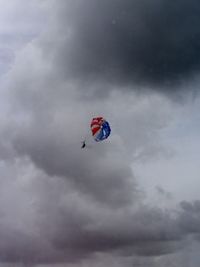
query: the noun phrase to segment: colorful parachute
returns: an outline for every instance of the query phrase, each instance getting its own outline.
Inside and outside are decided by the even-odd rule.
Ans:
[[[110,135],[111,129],[108,122],[102,117],[96,117],[92,119],[91,124],[91,128],[92,134],[94,138],[95,141],[100,142],[98,141],[103,141],[105,139]]]

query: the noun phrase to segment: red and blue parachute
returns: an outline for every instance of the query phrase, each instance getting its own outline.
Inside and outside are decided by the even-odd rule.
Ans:
[[[96,142],[99,142],[104,140],[107,139],[111,132],[111,129],[109,123],[102,117],[96,117],[94,118],[93,118],[90,125],[92,134],[93,137]],[[82,141],[82,144],[81,148],[89,147],[88,144],[86,145],[87,142],[86,141],[87,138],[86,138]]]
[[[92,119],[91,124],[91,129],[94,140],[98,142],[107,139],[111,132],[111,129],[109,123],[102,117],[96,117]]]

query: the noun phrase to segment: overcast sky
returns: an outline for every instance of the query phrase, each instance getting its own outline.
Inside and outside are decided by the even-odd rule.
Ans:
[[[200,267],[200,199],[199,195],[200,107],[199,87],[200,83],[200,6],[199,1],[137,0],[14,0],[6,1],[0,0],[0,263],[0,267],[105,267],[147,267]],[[95,116],[104,116],[111,125],[111,136],[103,142],[95,143],[92,138],[89,127],[91,119]],[[87,149],[81,149],[81,141],[86,137]]]

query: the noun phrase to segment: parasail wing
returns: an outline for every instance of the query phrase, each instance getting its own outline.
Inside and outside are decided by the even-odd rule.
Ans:
[[[102,117],[95,117],[97,118],[93,118],[91,124],[91,128],[92,134],[96,142],[103,141],[105,139],[107,139],[110,134],[111,130],[109,123]]]

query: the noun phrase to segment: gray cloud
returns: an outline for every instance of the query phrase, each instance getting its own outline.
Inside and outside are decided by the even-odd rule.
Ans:
[[[62,40],[66,40],[60,48],[64,51],[57,59],[57,64],[62,67],[58,70],[65,75],[87,82],[96,80],[114,82],[112,83],[127,85],[140,83],[151,87],[157,85],[160,87],[165,86],[169,86],[174,89],[173,85],[180,83],[198,72],[200,64],[199,47],[199,12],[200,6],[198,1],[176,1],[170,4],[167,0],[153,1],[131,1],[127,0],[103,1],[69,1],[60,5],[59,16],[60,27],[58,33],[62,35]]]
[[[185,201],[181,202],[181,206],[184,212],[181,214],[180,221],[181,227],[190,233],[200,233],[200,201],[198,200],[193,203],[192,203]]]
[[[172,116],[171,105],[168,99],[156,93],[120,92],[127,86],[143,81],[149,85],[178,81],[182,76],[192,74],[198,65],[198,27],[189,28],[192,23],[199,23],[196,15],[198,4],[193,1],[187,4],[176,1],[173,6],[165,1],[142,2],[138,1],[85,1],[55,2],[49,14],[55,17],[46,33],[30,43],[18,55],[12,68],[5,78],[6,94],[3,98],[7,104],[0,117],[0,154],[1,160],[0,213],[1,217],[0,232],[0,261],[5,262],[36,264],[51,264],[55,263],[78,264],[89,261],[98,254],[102,254],[99,261],[103,262],[104,255],[112,254],[119,258],[140,257],[145,265],[146,257],[153,258],[181,251],[189,234],[199,234],[199,203],[183,202],[176,213],[142,204],[144,193],[140,188],[131,167],[132,159],[142,162],[162,155],[162,148],[159,143],[159,130],[164,128]],[[112,126],[112,134],[108,141],[96,144],[87,137],[88,149],[80,150],[82,138],[88,136],[90,119],[97,114],[105,114]],[[112,84],[106,98],[104,85],[117,81],[119,90],[114,90]],[[168,192],[157,186],[158,194],[168,196]],[[187,13],[188,19],[184,20],[185,31],[180,31],[180,25]],[[196,57],[192,56],[188,59],[184,51],[195,53]],[[194,17],[189,16],[190,11]]]

